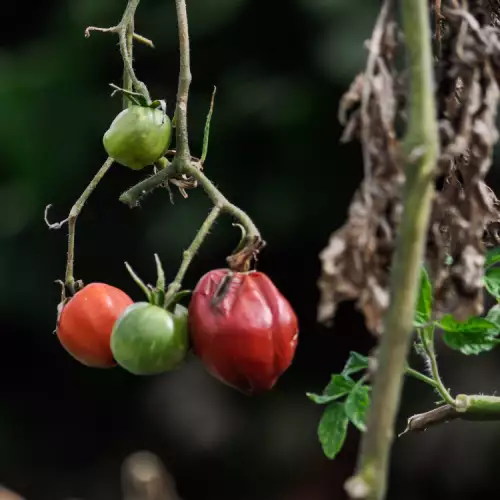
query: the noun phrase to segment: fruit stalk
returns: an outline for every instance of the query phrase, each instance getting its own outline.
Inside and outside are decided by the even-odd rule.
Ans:
[[[398,411],[407,355],[410,347],[419,279],[434,189],[433,178],[439,151],[439,141],[433,85],[433,65],[428,3],[411,0],[400,0],[409,66],[410,87],[409,92],[409,121],[405,140],[406,174],[403,211],[399,228],[399,235],[391,269],[391,302],[385,318],[384,331],[380,341],[377,368],[374,382],[372,403],[369,413],[367,431],[363,436],[356,474],[345,485],[351,499],[382,500],[386,497],[388,469],[396,416]],[[387,1],[382,8],[388,8]]]
[[[221,208],[219,205],[215,205],[203,223],[189,247],[183,254],[183,259],[176,276],[174,280],[169,284],[167,292],[165,296],[165,305],[168,306],[170,301],[181,288],[183,279],[192,260],[196,254],[204,240],[210,231],[217,218],[221,212]]]
[[[68,225],[68,242],[67,259],[65,275],[65,284],[71,293],[75,293],[74,264],[74,255],[75,237],[76,221],[84,205],[101,180],[110,168],[114,161],[112,158],[108,158],[104,163],[71,209],[68,218],[58,223],[48,223],[47,215],[51,205],[47,205],[45,212],[45,221],[50,229],[60,229],[66,222]]]

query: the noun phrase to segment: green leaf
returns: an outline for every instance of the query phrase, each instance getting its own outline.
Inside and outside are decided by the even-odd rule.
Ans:
[[[357,372],[367,369],[368,367],[369,358],[358,353],[353,351],[351,351],[347,362],[342,372],[342,375],[350,375]]]
[[[470,317],[466,322],[458,322],[450,315],[446,315],[438,322],[438,326],[445,331],[443,338],[444,342],[451,348],[459,351],[466,355],[476,355],[491,350],[498,344],[498,340],[494,338],[499,332],[499,327],[494,323],[488,319],[479,317]]]
[[[500,262],[500,247],[499,247],[492,249],[487,252],[484,267],[488,268]]]
[[[461,332],[445,332],[443,336],[444,342],[451,348],[459,351],[466,355],[475,355],[492,350],[498,343],[498,339],[494,338],[491,334],[484,333],[474,334],[469,334]]]
[[[363,384],[363,380],[359,380],[356,384],[345,401],[345,411],[348,418],[362,433],[366,430],[366,417],[370,403],[369,388]]]
[[[331,380],[324,390],[322,394],[319,395],[314,393],[306,393],[307,397],[317,404],[324,404],[329,403],[343,396],[351,391],[355,384],[355,383],[350,377],[336,374],[332,376]]]
[[[497,299],[500,299],[500,270],[499,266],[494,268],[489,268],[483,278],[485,287],[490,294]]]
[[[493,323],[500,329],[500,304],[497,304],[490,309],[487,314],[486,317],[487,320]]]
[[[414,322],[415,327],[421,327],[430,322],[432,310],[432,285],[427,271],[423,265],[421,269],[419,295],[417,300],[415,317]]]
[[[318,428],[318,437],[323,449],[323,451],[327,458],[332,459],[339,453],[344,443],[347,434],[348,418],[344,408],[344,404],[337,402],[333,402],[325,410],[320,421]]]
[[[497,326],[492,322],[485,318],[477,317],[473,316],[469,318],[464,322],[460,322],[454,319],[453,316],[449,314],[437,321],[437,326],[446,332],[453,333],[461,333],[474,335],[475,334],[490,334],[496,330],[497,330]]]

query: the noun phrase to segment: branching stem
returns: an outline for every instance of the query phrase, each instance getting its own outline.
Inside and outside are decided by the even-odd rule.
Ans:
[[[438,389],[438,385],[437,383],[433,378],[429,377],[422,373],[416,370],[409,367],[407,367],[405,371],[406,374],[431,386],[435,388],[436,389]]]
[[[423,332],[419,332],[422,347],[429,362],[432,377],[435,383],[435,387],[445,402],[453,407],[455,405],[455,401],[445,386],[440,376],[434,345],[434,327],[429,327]]]
[[[141,0],[129,0],[119,24],[109,28],[88,27],[85,31],[85,35],[88,37],[91,31],[95,31],[117,33],[119,37],[119,43],[121,55],[123,60],[124,68],[128,75],[124,80],[124,88],[129,90],[128,80],[130,81],[136,91],[144,95],[148,102],[151,102],[150,94],[145,84],[138,79],[133,68],[131,44],[129,44],[129,35],[148,45],[153,46],[151,41],[139,35],[134,35],[134,19],[135,13]]]
[[[156,188],[161,185],[171,176],[175,174],[186,174],[197,180],[199,184],[205,191],[215,206],[219,206],[222,211],[230,214],[241,223],[246,230],[248,238],[255,237],[260,238],[260,233],[250,217],[245,212],[235,205],[231,203],[200,169],[198,164],[191,162],[183,167],[178,166],[180,165],[177,156],[172,163],[154,175],[138,183],[123,193],[119,200],[131,207],[137,206],[140,199]]]

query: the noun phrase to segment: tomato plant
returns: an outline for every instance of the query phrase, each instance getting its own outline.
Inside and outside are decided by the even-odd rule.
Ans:
[[[133,374],[140,375],[156,374],[177,368],[184,360],[188,351],[189,345],[187,325],[187,309],[179,304],[177,304],[173,313],[161,307],[145,302],[140,302],[129,306],[115,324],[111,338],[111,349],[118,364]]]
[[[62,309],[56,331],[59,340],[65,349],[76,359],[85,365],[98,368],[106,368],[116,365],[110,347],[110,339],[114,323],[133,302],[129,296],[119,289],[103,283],[91,283],[76,293]]]
[[[189,308],[189,327],[194,351],[213,375],[225,383],[247,394],[252,394],[271,389],[279,377],[291,364],[296,348],[298,336],[298,321],[290,304],[266,275],[260,272],[234,273],[227,269],[212,270],[203,276],[193,292]]]
[[[103,137],[103,144],[109,156],[122,165],[138,170],[152,164],[165,154],[170,144],[172,126],[169,118],[162,109],[136,105],[132,105],[118,114]]]

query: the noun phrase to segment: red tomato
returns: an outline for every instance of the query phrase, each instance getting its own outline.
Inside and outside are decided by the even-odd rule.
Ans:
[[[61,313],[57,329],[57,335],[64,348],[76,359],[86,366],[98,368],[108,368],[116,365],[110,346],[110,338],[114,324],[126,308],[134,302],[129,296],[119,289],[103,283],[91,283],[75,294],[64,307]]]
[[[223,382],[247,394],[252,394],[271,389],[279,377],[290,365],[293,359],[298,339],[298,321],[290,304],[266,275],[260,272],[232,273],[227,269],[218,269],[208,273],[201,278],[192,294],[188,316],[189,328],[194,351],[204,364],[209,372]]]

